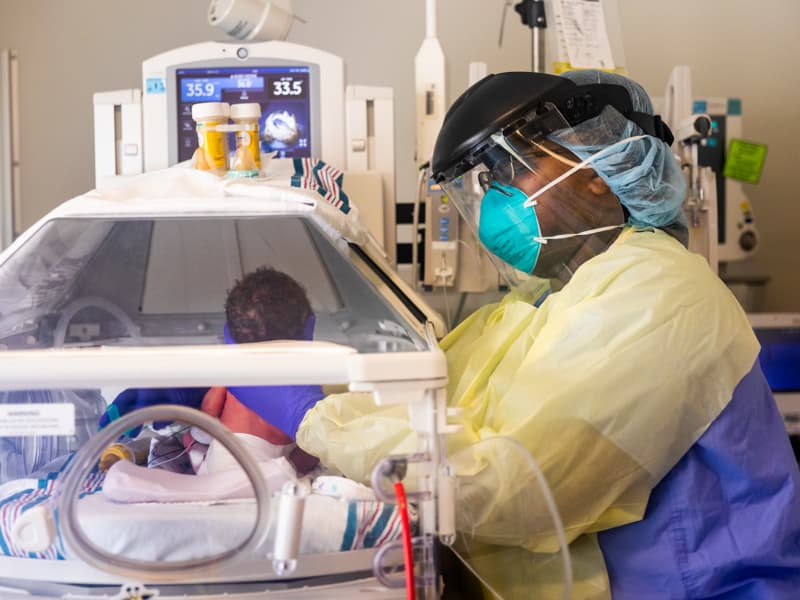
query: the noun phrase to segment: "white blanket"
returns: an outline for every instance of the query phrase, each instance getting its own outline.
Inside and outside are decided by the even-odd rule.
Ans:
[[[245,473],[239,466],[203,475],[185,475],[137,466],[127,461],[119,461],[108,471],[101,493],[85,497],[79,504],[81,527],[95,544],[116,555],[143,560],[175,561],[201,558],[220,553],[240,545],[254,528],[256,515],[253,489]],[[380,503],[369,488],[341,477],[321,476],[314,480],[305,503],[300,544],[300,554],[324,553],[372,547],[400,536],[400,520],[395,506]],[[273,497],[287,481],[296,479],[294,470],[284,457],[258,463],[267,482],[268,493]],[[266,557],[273,545],[278,502],[277,497],[270,503],[268,537],[264,546],[256,551],[257,556]]]
[[[228,500],[251,498],[255,496],[251,483],[243,470],[237,465],[212,473],[193,475],[176,473],[159,469],[149,469],[124,460],[116,463],[107,472],[103,487],[102,494],[110,501],[121,503],[140,503],[155,502],[159,503],[182,502],[216,502]],[[285,457],[259,463],[270,494],[278,492],[285,482],[296,479],[296,472]]]
[[[106,551],[125,558],[152,561],[172,561],[204,558],[230,550],[243,542],[255,526],[256,508],[253,500],[233,500],[220,503],[118,504],[110,501],[100,493],[82,499],[79,504],[79,517],[81,527],[92,542]],[[326,496],[311,494],[306,500],[300,544],[300,554],[336,552],[342,550],[348,523],[349,502]],[[272,502],[269,511],[269,533],[266,543],[255,551],[255,557],[264,558],[272,551],[278,503]],[[383,513],[384,505],[378,502],[354,502],[354,516],[364,511],[360,519],[363,526],[366,516]],[[365,547],[366,531],[360,535],[362,541],[358,548]]]

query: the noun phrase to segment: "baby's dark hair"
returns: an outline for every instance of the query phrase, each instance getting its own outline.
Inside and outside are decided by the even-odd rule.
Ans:
[[[242,343],[283,339],[304,340],[306,324],[311,314],[311,307],[304,290],[294,279],[284,273],[268,267],[262,267],[244,276],[228,293],[225,308],[227,322],[230,334],[237,343]]]

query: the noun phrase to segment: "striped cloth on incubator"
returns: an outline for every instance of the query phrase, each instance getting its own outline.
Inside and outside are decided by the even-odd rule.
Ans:
[[[11,481],[0,486],[0,555],[29,558],[35,558],[55,560],[64,560],[63,542],[59,536],[55,543],[43,552],[28,552],[14,544],[11,538],[11,529],[16,520],[26,511],[50,499],[54,491],[57,479],[62,474],[69,462],[69,460],[63,464],[59,471],[46,474],[43,479],[22,479]],[[105,474],[94,470],[82,484],[80,498],[93,494],[101,490]]]
[[[291,178],[291,186],[314,191],[323,197],[326,201],[346,214],[350,212],[350,203],[348,197],[342,188],[343,172],[319,159],[309,158],[293,158],[294,172]]]
[[[344,551],[357,549],[378,547],[390,540],[399,539],[401,535],[401,523],[400,514],[395,504],[386,504],[376,501],[350,501],[348,505],[347,520],[340,550]],[[417,521],[413,515],[410,520]]]

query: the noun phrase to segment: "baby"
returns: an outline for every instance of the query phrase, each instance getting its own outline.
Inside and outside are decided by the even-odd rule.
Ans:
[[[225,342],[231,344],[278,340],[309,340],[313,339],[314,315],[304,290],[294,279],[282,272],[264,267],[248,274],[229,291],[225,306],[226,317]],[[288,435],[240,402],[232,391],[223,387],[212,387],[203,398],[201,410],[217,418],[231,430],[258,460],[286,457],[300,474],[306,473],[316,466],[319,460],[299,449]],[[245,394],[249,405],[255,407],[262,403],[266,404],[277,395],[312,395],[323,397],[320,386],[258,386],[235,389],[238,393]],[[198,474],[235,466],[232,458],[219,442],[211,440],[203,462],[197,466]]]
[[[295,445],[292,439],[239,402],[230,391],[223,387],[211,387],[205,396],[200,409],[212,416],[216,417],[235,434],[257,461],[262,461],[285,457],[300,475],[310,472],[319,462],[317,458],[308,454]],[[196,472],[200,474],[219,471],[236,465],[235,460],[220,443],[207,437],[193,429],[183,441],[189,450]],[[208,441],[208,448],[203,455],[192,454],[191,450],[198,442],[202,444]]]
[[[253,410],[240,402],[230,390],[224,387],[200,388],[128,389],[121,393],[108,408],[99,423],[101,429],[120,416],[138,408],[159,404],[178,404],[200,409],[217,418],[233,432],[257,460],[262,461],[285,457],[301,475],[317,466],[318,459],[300,450],[289,435],[257,414],[260,408],[279,395],[302,399],[323,397],[320,386],[295,386],[259,386],[235,388]],[[224,329],[225,343],[230,344],[277,340],[312,340],[315,318],[304,290],[294,279],[282,272],[264,267],[246,275],[229,291],[225,306],[227,324]],[[106,470],[120,458],[141,464],[183,473],[206,473],[236,466],[235,460],[223,446],[203,432],[194,429],[172,442],[171,438],[159,441],[159,449],[155,454],[149,439],[145,439],[144,453],[129,439],[123,444],[115,444],[104,453],[100,468]],[[127,437],[136,439],[142,427],[137,427]]]

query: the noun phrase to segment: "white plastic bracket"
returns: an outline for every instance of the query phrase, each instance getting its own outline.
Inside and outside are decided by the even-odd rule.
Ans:
[[[391,382],[351,382],[348,389],[353,392],[371,392],[374,396],[376,404],[380,406],[398,404],[407,404],[412,405],[422,402],[425,398],[426,392],[430,389],[446,386],[447,379],[442,379],[419,381]]]
[[[296,570],[302,526],[302,520],[306,497],[311,493],[307,482],[297,481],[288,481],[283,487],[279,496],[278,516],[276,524],[275,540],[272,561],[273,568],[278,575],[289,575]]]

